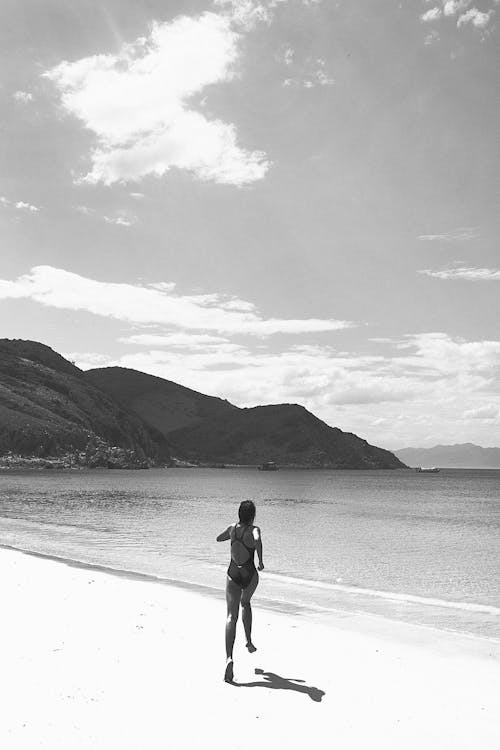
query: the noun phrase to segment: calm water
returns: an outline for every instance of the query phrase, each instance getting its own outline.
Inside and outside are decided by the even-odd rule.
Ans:
[[[214,537],[235,519],[238,503],[252,498],[258,506],[257,524],[263,529],[265,568],[258,591],[261,601],[304,606],[317,611],[336,610],[363,612],[500,639],[500,471],[444,470],[434,476],[405,471],[352,472],[348,471],[281,471],[269,474],[254,470],[163,470],[144,471],[22,472],[0,474],[0,543],[33,551],[223,589],[229,552],[229,543],[216,544]]]

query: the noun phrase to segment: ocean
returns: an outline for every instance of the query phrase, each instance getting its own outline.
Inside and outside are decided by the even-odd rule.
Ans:
[[[421,474],[411,471],[328,471],[286,470],[263,472],[250,469],[155,469],[144,471],[5,471],[0,474],[0,545],[121,571],[146,574],[162,580],[203,587],[208,591],[224,591],[230,544],[215,542],[217,534],[236,519],[240,501],[251,498],[257,505],[256,523],[262,529],[265,568],[255,598],[266,605],[299,611],[360,613],[500,640],[500,470],[443,470],[438,474]]]

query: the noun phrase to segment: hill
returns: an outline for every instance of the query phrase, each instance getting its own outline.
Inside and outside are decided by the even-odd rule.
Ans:
[[[131,369],[116,367],[89,369],[85,374],[88,381],[122,403],[125,407],[134,411],[147,423],[159,430],[166,436],[176,430],[197,424],[205,420],[210,421],[228,413],[240,410],[225,400],[205,395],[170,381]]]
[[[429,448],[407,448],[395,451],[400,460],[410,466],[433,466],[451,468],[480,468],[484,469],[491,468],[500,469],[500,448],[496,447],[485,448],[471,443],[463,444],[439,445]]]
[[[272,459],[280,464],[351,469],[404,468],[404,464],[388,451],[372,446],[357,436],[329,426],[298,404],[285,404],[244,408],[239,408],[224,400],[204,395],[166,380],[123,368],[100,368],[88,371],[86,375],[90,382],[112,395],[128,409],[133,410],[147,423],[158,429],[177,449],[178,455],[195,462],[257,464]]]
[[[83,372],[45,345],[32,341],[0,339],[0,455],[9,452],[23,456],[54,457],[72,454],[77,462],[89,465],[103,465],[114,466],[137,465],[168,458],[168,445],[164,437],[142,422],[136,414],[129,411],[87,380]]]

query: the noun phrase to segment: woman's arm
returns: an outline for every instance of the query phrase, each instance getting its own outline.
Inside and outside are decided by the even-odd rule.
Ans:
[[[263,548],[262,541],[261,532],[259,527],[254,527],[253,532],[255,543],[255,548],[257,552],[259,562],[258,565],[258,570],[261,571],[264,569],[263,556]]]
[[[221,533],[217,536],[216,541],[219,542],[225,541],[230,539],[230,535],[232,527],[232,525],[230,525]]]

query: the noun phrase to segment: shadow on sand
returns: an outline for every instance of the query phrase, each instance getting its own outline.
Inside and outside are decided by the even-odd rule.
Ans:
[[[316,687],[304,685],[304,680],[293,678],[285,678],[275,673],[256,668],[255,674],[262,675],[263,680],[245,683],[233,681],[231,684],[236,687],[261,687],[279,690],[290,690],[308,695],[314,702],[321,702],[322,698],[325,694],[324,691]]]

